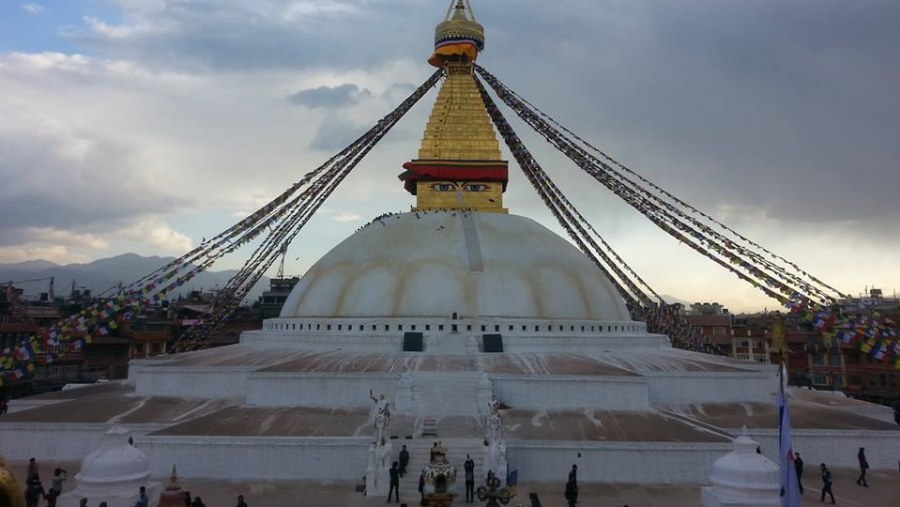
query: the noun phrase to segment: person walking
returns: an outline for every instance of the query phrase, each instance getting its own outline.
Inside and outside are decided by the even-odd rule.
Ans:
[[[406,470],[410,459],[410,455],[407,449],[406,445],[403,445],[401,450],[399,454],[399,460],[400,476],[402,477],[406,475]]]
[[[146,489],[143,485],[139,489],[139,500],[135,503],[135,507],[149,507],[149,499],[146,493]]]
[[[832,490],[832,475],[823,462],[820,466],[821,470],[821,476],[823,484],[820,501],[824,502],[826,493],[830,496],[832,505],[836,503]]]
[[[420,505],[427,505],[424,495],[425,478],[425,474],[424,469],[420,474],[418,485],[418,491],[420,494]]]
[[[245,502],[244,497],[243,495],[238,495],[237,499],[237,503],[235,507],[248,507],[247,503]]]
[[[868,487],[866,477],[866,473],[869,466],[868,462],[866,458],[864,448],[860,446],[858,453],[858,458],[860,471],[860,475],[856,481],[857,485]]]
[[[575,507],[577,503],[578,493],[578,489],[576,481],[572,477],[566,483],[564,496],[568,503],[568,507]]]
[[[389,504],[391,497],[392,493],[395,495],[396,503],[399,503],[399,473],[398,462],[394,461],[389,471],[390,484],[389,487],[389,493],[387,501]]]
[[[51,481],[51,491],[55,492],[56,496],[60,495],[62,491],[62,483],[67,480],[67,471],[57,467],[54,471],[54,475]]]
[[[39,474],[38,465],[35,458],[31,456],[27,469],[26,476],[26,480],[33,478],[39,478]]]
[[[801,458],[799,453],[794,453],[794,463],[797,479],[800,494],[802,495],[804,493],[804,489],[802,483],[802,479],[804,464],[803,460]]]
[[[475,463],[468,453],[464,462],[466,503],[470,503],[474,502],[474,471]]]
[[[532,492],[533,493],[529,493],[529,495],[530,507],[542,507],[541,503],[537,494]]]
[[[577,465],[573,464],[568,476],[568,480],[575,482],[577,487]]]

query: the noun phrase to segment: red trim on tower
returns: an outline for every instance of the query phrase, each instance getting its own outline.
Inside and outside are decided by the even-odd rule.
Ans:
[[[407,170],[398,176],[404,183],[404,189],[416,196],[416,181],[420,180],[431,181],[489,181],[502,182],[505,191],[508,180],[508,163],[504,161],[411,161],[402,165]]]

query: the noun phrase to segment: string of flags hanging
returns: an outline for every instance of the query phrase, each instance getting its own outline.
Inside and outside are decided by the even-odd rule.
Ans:
[[[535,131],[583,170],[667,233],[781,303],[794,313],[800,313],[817,329],[823,330],[823,338],[830,343],[837,339],[844,343],[852,343],[875,359],[891,362],[900,369],[900,345],[897,340],[897,324],[827,284],[783,257],[773,253],[651,182],[582,139],[522,98],[482,67],[475,64],[476,74],[485,81],[501,100]],[[634,310],[635,318],[666,321],[677,327],[684,328],[670,312],[661,311],[661,307],[645,306]]]
[[[177,343],[178,350],[189,350],[206,344],[219,327],[274,261],[279,253],[300,231],[314,213],[357,164],[426,93],[437,84],[443,74],[439,69],[396,108],[377,122],[372,128],[318,168],[308,173],[271,201],[222,232],[204,241],[196,248],[107,297],[26,338],[20,339],[16,345],[0,351],[0,385],[31,377],[37,365],[49,365],[57,362],[68,354],[76,353],[95,339],[109,334],[148,306],[161,302],[169,294],[212,266],[221,258],[256,240],[261,239],[253,254],[219,294],[209,315]]]
[[[475,64],[476,84],[490,117],[531,185],[572,240],[614,284],[635,319],[647,322],[649,330],[670,335],[674,345],[697,350],[698,334],[618,255],[570,201],[538,163],[499,110],[482,80],[519,118],[586,173],[671,236],[773,298],[820,330],[827,345],[851,344],[874,360],[890,362],[900,369],[900,346],[897,323],[841,292],[781,256],[770,251],[665,190],[598,149],[511,90],[483,67]],[[425,93],[444,76],[440,68],[404,101],[359,138],[262,207],[184,255],[110,295],[0,352],[0,385],[29,377],[38,365],[49,365],[114,331],[149,305],[154,305],[229,254],[253,242],[259,242],[236,275],[218,293],[209,313],[178,339],[175,350],[191,350],[207,346],[220,327],[343,180]]]

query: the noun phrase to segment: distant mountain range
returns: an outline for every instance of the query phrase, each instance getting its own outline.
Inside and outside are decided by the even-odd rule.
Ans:
[[[73,285],[79,290],[86,288],[97,294],[121,283],[126,286],[172,261],[175,257],[146,257],[131,253],[127,253],[114,257],[99,259],[89,263],[60,265],[46,260],[35,260],[12,264],[0,264],[0,284],[4,285],[10,281],[23,290],[28,299],[37,298],[39,294],[49,290],[49,278],[54,277],[55,295],[66,296],[71,292]],[[224,287],[238,270],[204,271],[184,285],[175,295],[184,294],[192,290],[209,290]],[[255,301],[264,289],[269,287],[269,278],[264,276],[248,296],[248,301]]]

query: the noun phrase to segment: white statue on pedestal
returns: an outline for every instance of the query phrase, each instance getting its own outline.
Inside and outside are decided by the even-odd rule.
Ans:
[[[486,421],[486,440],[489,444],[495,441],[501,441],[503,437],[502,424],[502,419],[499,412],[499,403],[494,396],[492,396],[489,405],[489,414]]]
[[[390,415],[389,404],[382,393],[377,399],[370,389],[370,397],[375,403],[372,414],[373,422],[373,426],[375,430],[375,440],[376,446],[384,446],[390,439]]]
[[[489,443],[485,449],[484,454],[483,469],[486,476],[488,472],[493,472],[495,476],[499,478],[505,482],[508,472],[508,465],[506,457],[506,446],[504,441],[499,440]]]
[[[508,465],[506,457],[506,447],[503,438],[503,431],[502,418],[499,411],[500,403],[493,395],[489,403],[489,408],[490,414],[487,418],[486,423],[486,429],[484,461],[484,470],[486,474],[489,471],[502,480],[506,478],[508,469]]]

